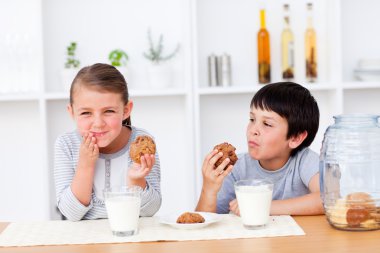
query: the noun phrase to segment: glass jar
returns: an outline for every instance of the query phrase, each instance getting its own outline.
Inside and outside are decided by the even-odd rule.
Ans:
[[[334,117],[335,123],[327,128],[322,145],[320,156],[320,180],[321,196],[324,206],[326,216],[328,221],[333,227],[344,230],[371,230],[380,229],[380,128],[378,122],[379,115],[357,115],[342,115]]]

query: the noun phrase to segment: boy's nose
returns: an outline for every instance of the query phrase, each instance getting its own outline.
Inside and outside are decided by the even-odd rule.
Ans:
[[[252,124],[249,130],[252,135],[259,135],[259,130],[257,126],[255,125],[257,124]]]

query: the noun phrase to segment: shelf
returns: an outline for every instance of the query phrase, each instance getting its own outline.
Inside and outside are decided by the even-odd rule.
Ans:
[[[380,89],[380,81],[376,82],[355,81],[354,81],[350,82],[345,82],[342,84],[344,90],[351,90],[368,89]]]
[[[172,89],[152,90],[136,90],[130,89],[129,92],[130,97],[151,97],[158,96],[156,97],[165,96],[183,96],[187,94],[187,92],[183,89]],[[68,92],[58,92],[56,93],[48,93],[44,94],[44,98],[47,100],[65,100],[69,99],[69,95]]]
[[[0,94],[0,101],[2,102],[19,101],[38,101],[40,97],[40,94],[38,93],[27,94],[25,93],[15,93],[13,94]]]
[[[184,89],[178,89],[171,88],[167,89],[156,89],[158,90],[150,89],[151,90],[147,89],[142,90],[130,89],[129,91],[129,95],[132,97],[143,97],[162,96],[183,96],[187,94],[188,92]]]
[[[220,87],[206,87],[198,88],[197,93],[200,95],[213,95],[234,94],[247,94],[251,93],[256,92],[264,86],[265,85],[254,85],[250,86],[242,86]],[[315,83],[311,84],[307,84],[303,86],[312,91],[325,91],[334,90],[338,87],[337,86],[331,83]]]

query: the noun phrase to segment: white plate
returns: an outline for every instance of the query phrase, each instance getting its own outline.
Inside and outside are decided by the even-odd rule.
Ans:
[[[205,222],[204,223],[200,223],[186,224],[176,223],[177,219],[183,212],[182,213],[169,215],[160,217],[159,222],[162,224],[170,225],[171,226],[178,229],[197,229],[205,227],[213,223],[220,221],[221,217],[217,214],[216,213],[202,212],[194,212],[192,213],[197,213],[203,216],[205,220]]]

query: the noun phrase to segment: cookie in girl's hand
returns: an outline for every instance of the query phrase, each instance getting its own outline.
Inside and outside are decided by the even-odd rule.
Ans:
[[[154,141],[151,137],[143,135],[144,136],[138,136],[135,140],[135,141],[131,143],[130,148],[130,156],[133,162],[140,164],[141,164],[140,157],[146,154],[152,154],[154,155],[156,151],[156,146]]]
[[[217,167],[227,158],[231,159],[230,160],[229,164],[225,167],[227,168],[230,165],[234,165],[238,159],[238,158],[235,152],[236,148],[232,145],[226,142],[224,142],[214,147],[214,151],[216,148],[218,151],[223,153],[223,155],[215,164],[216,168]]]

